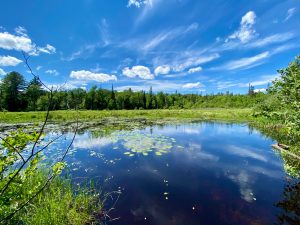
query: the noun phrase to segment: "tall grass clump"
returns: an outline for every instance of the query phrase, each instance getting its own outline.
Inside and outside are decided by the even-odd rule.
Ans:
[[[14,218],[8,221],[8,224],[13,225],[17,224],[40,225],[55,225],[53,224],[66,225],[101,224],[103,212],[103,205],[104,203],[101,198],[99,193],[90,185],[82,187],[72,184],[72,180],[67,177],[57,176],[46,189],[42,192],[26,207],[21,211],[16,214]],[[29,178],[24,185],[24,189],[29,189],[37,183],[44,181],[47,177],[47,172],[45,170],[37,172],[34,176]]]

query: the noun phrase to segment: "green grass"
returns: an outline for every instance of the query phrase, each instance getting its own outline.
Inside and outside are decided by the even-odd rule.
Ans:
[[[99,224],[101,224],[99,220],[103,211],[103,202],[100,197],[98,192],[97,192],[91,187],[87,186],[82,188],[73,186],[70,179],[61,177],[56,177],[49,186],[33,200],[31,204],[16,214],[14,218],[9,221],[8,224],[26,224],[30,225],[37,224],[50,225],[54,224],[65,225]],[[38,182],[44,182],[48,175],[44,172],[37,172],[27,183],[27,188],[31,188]]]
[[[69,111],[65,110],[61,111],[55,111],[51,112],[49,121],[56,122],[61,122],[74,121],[77,117],[82,121],[90,121],[101,120],[109,118],[127,118],[136,119],[141,118],[157,120],[160,119],[184,119],[207,120],[237,121],[249,121],[253,119],[251,115],[252,110],[248,108],[244,109],[234,109],[212,108],[208,108],[206,109],[196,109],[190,110],[186,109],[182,110],[117,110],[108,111],[110,110],[96,111],[89,110],[79,111]],[[40,122],[44,120],[46,112],[0,112],[0,123],[31,123]]]

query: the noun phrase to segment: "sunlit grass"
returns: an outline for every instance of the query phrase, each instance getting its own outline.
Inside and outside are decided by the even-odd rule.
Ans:
[[[95,111],[89,110],[77,111],[69,110],[55,111],[51,112],[50,117],[50,121],[60,122],[69,121],[74,121],[78,117],[82,121],[91,121],[104,119],[109,118],[135,118],[158,119],[170,119],[174,118],[208,120],[222,120],[245,121],[251,120],[253,118],[251,116],[252,110],[248,108],[244,109],[234,109],[212,108],[207,109],[179,110],[111,110]],[[5,123],[28,123],[41,122],[45,117],[46,112],[0,112],[0,122]]]
[[[100,218],[103,208],[103,202],[101,201],[100,194],[91,187],[89,186],[81,188],[73,185],[69,178],[56,177],[50,185],[32,201],[32,203],[15,215],[15,217],[9,221],[9,224],[26,224],[30,225],[37,224],[35,225],[42,224],[46,225],[49,224],[71,225],[94,224],[100,224]],[[37,183],[45,181],[47,177],[46,173],[42,172],[38,172],[36,175],[31,177],[26,183],[28,187],[26,188],[30,188]]]

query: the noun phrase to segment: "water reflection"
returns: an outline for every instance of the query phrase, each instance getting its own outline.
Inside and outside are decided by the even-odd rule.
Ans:
[[[194,124],[170,125],[134,128],[129,130],[111,130],[99,131],[95,128],[86,131],[76,137],[71,154],[68,159],[70,170],[73,176],[99,180],[107,180],[108,188],[112,190],[121,188],[123,193],[118,203],[117,209],[111,217],[122,217],[111,224],[129,224],[133,225],[148,224],[158,225],[175,224],[273,224],[277,221],[283,222],[299,222],[299,209],[295,205],[299,199],[299,186],[290,186],[283,191],[286,180],[285,161],[271,149],[272,139],[267,138],[244,124],[198,123]],[[56,143],[54,155],[58,149],[63,149],[63,141]],[[298,211],[293,213],[298,216],[288,217],[294,209]],[[295,178],[288,178],[294,182],[300,182]],[[279,213],[279,208],[285,208]]]
[[[300,221],[300,182],[296,182],[292,180],[289,179],[286,186],[285,186],[283,194],[283,200],[282,200],[275,205],[282,210],[280,214],[278,216],[278,224],[285,224],[298,225]]]

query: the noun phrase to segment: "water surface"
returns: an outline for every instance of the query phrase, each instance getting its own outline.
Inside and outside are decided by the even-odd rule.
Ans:
[[[133,225],[148,224],[162,225],[237,224],[273,224],[279,221],[285,214],[282,208],[278,207],[278,203],[286,200],[284,194],[286,185],[291,182],[298,183],[296,179],[289,177],[284,170],[284,164],[279,154],[273,151],[270,145],[275,142],[244,124],[230,124],[205,122],[176,125],[154,126],[141,129],[105,132],[95,129],[87,130],[77,135],[71,152],[68,156],[69,167],[73,178],[79,182],[84,178],[92,179],[100,184],[108,191],[120,190],[122,192],[114,210],[110,214],[111,218],[120,218],[110,223],[118,225]],[[60,140],[53,148],[63,149],[67,144],[67,140]],[[69,140],[72,134],[67,134]],[[56,135],[52,133],[48,137]],[[57,150],[55,154],[60,154]]]

